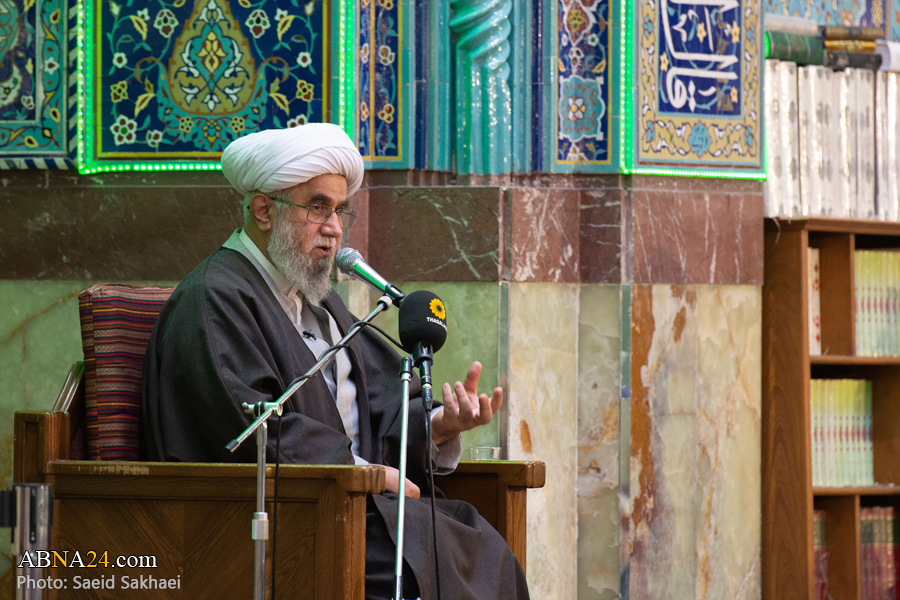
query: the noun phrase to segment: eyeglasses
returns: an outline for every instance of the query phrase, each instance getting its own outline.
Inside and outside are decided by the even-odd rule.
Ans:
[[[273,200],[294,206],[307,209],[307,220],[312,223],[319,224],[323,224],[327,222],[333,212],[337,214],[343,229],[351,227],[354,222],[357,215],[354,211],[344,208],[331,209],[330,207],[315,203],[308,206],[299,205],[279,198],[269,197]]]

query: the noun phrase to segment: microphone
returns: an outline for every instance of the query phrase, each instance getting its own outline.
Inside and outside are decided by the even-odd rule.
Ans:
[[[351,248],[344,248],[338,252],[335,259],[338,269],[346,275],[353,275],[383,294],[390,297],[394,305],[399,307],[405,296],[397,287],[388,282],[369,265],[363,259],[359,252]]]
[[[427,410],[431,410],[433,402],[431,368],[434,353],[441,349],[447,338],[446,311],[444,304],[437,295],[429,291],[415,291],[405,298],[400,306],[398,319],[399,323],[399,336],[404,349],[412,355],[415,364],[419,369],[423,387],[423,400]]]

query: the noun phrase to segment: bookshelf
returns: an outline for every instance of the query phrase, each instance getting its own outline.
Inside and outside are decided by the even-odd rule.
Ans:
[[[767,219],[765,226],[762,349],[762,562],[763,600],[814,600],[813,509],[826,510],[829,594],[836,600],[861,600],[859,509],[869,506],[900,506],[900,357],[859,357],[855,355],[854,291],[853,255],[856,249],[900,249],[900,223],[816,218],[800,219]],[[875,487],[812,487],[810,380],[816,378],[848,378],[872,380],[873,442]],[[809,247],[819,248],[822,356],[809,355],[807,282]]]

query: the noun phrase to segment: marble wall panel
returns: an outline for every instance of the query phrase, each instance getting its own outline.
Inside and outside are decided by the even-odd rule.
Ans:
[[[241,224],[240,199],[234,190],[225,187],[168,189],[155,187],[55,187],[22,190],[6,188],[0,198],[0,279],[83,279],[88,280],[181,279],[226,240],[232,231]]]
[[[369,189],[369,251],[368,262],[389,280],[458,281],[497,281],[499,277],[500,209],[502,190],[497,187],[450,187],[444,188],[378,187]]]
[[[481,361],[483,369],[479,382],[479,392],[490,394],[499,381],[498,358],[499,283],[493,282],[476,283],[439,282],[393,282],[407,294],[424,289],[434,292],[443,300],[447,314],[448,336],[444,347],[435,354],[433,373],[436,400],[441,398],[440,386],[445,382],[462,381],[473,361]],[[499,436],[499,427],[508,410],[509,398],[505,397],[504,405],[491,423],[464,433],[462,442],[464,459],[468,458],[467,447],[472,446],[502,446]],[[379,315],[375,322],[396,338],[398,334],[397,323],[398,311],[392,310]],[[374,290],[368,295],[368,305],[356,309],[358,315],[371,309],[379,296]]]
[[[619,454],[620,432],[619,408],[620,388],[620,285],[582,285],[579,294],[578,345],[578,407],[577,411],[578,433],[578,490],[577,597],[581,600],[614,600],[619,595]]]
[[[694,544],[696,523],[693,474],[697,451],[695,412],[697,357],[696,292],[691,287],[661,286],[634,286],[632,300],[631,496],[630,583],[631,600],[652,600],[666,598],[695,598],[696,551]]]
[[[572,284],[527,283],[509,283],[508,425],[507,446],[512,460],[541,460],[547,464],[546,486],[542,489],[529,492],[528,505],[527,575],[531,596],[535,598],[575,598],[577,588],[577,486],[578,482],[577,395],[578,286]]]
[[[344,232],[342,243],[345,247],[351,247],[359,251],[364,257],[368,258],[369,222],[369,188],[361,188],[354,196],[349,199],[350,208],[357,213],[357,217],[352,227]]]
[[[635,283],[697,283],[762,285],[763,261],[763,196],[757,193],[719,192],[711,190],[649,189],[637,188],[632,191],[633,207],[633,276]]]
[[[758,286],[652,286],[634,286],[632,298],[631,502],[629,532],[630,600],[681,598],[760,598],[759,551],[760,386],[761,300]]]
[[[509,216],[509,280],[524,282],[577,282],[579,267],[579,229],[580,217],[579,192],[575,190],[549,190],[545,188],[508,188]]]
[[[697,598],[732,598],[736,600],[751,600],[760,598],[761,490],[761,288],[751,286],[697,286],[698,316],[697,429],[698,433],[697,504],[698,519],[697,544],[699,565]]]
[[[580,210],[579,280],[583,283],[618,283],[623,281],[623,273],[627,273],[630,262],[630,248],[624,237],[623,228],[627,228],[627,218],[626,195],[621,187],[586,190],[581,191]]]

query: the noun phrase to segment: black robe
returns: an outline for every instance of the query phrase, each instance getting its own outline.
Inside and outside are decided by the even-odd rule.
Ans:
[[[197,462],[256,462],[256,445],[250,439],[233,456],[224,447],[250,424],[251,418],[243,412],[242,403],[270,402],[279,397],[292,380],[306,372],[316,360],[255,267],[238,252],[224,247],[205,260],[183,280],[162,309],[148,347],[143,378],[143,419],[148,456],[150,460]],[[448,500],[437,489],[438,535],[442,598],[449,600],[528,597],[523,571],[501,537],[466,503]],[[401,417],[400,356],[375,332],[366,328],[350,341],[351,376],[356,385],[359,419],[359,455],[370,463],[398,466]],[[351,443],[322,374],[308,382],[285,403],[280,448],[282,462],[297,464],[354,464]],[[421,488],[423,500],[407,502],[404,556],[414,574],[423,600],[436,598],[430,528],[430,504],[426,468],[425,413],[421,401],[410,400],[407,477]],[[367,518],[367,598],[390,598],[396,530],[397,498],[392,493],[370,495]],[[334,291],[323,302],[343,334],[355,320]],[[267,461],[275,462],[275,435],[268,436]],[[412,393],[419,394],[417,379]]]

